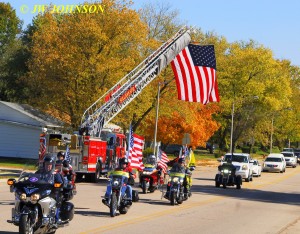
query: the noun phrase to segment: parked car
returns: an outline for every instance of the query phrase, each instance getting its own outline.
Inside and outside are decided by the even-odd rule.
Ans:
[[[282,152],[294,152],[294,148],[283,148]]]
[[[231,161],[232,163],[236,168],[236,175],[240,175],[246,182],[252,181],[253,179],[252,164],[250,164],[250,155],[245,153],[227,153],[224,158],[224,159],[221,163],[221,165],[225,162]]]
[[[168,154],[174,154],[172,155],[177,156],[179,155],[181,150],[182,150],[182,145],[176,144],[169,144],[171,145],[167,145],[164,150],[165,153]]]
[[[294,168],[297,166],[297,156],[296,158],[293,152],[281,152],[281,154],[283,154],[285,158],[286,164],[286,166],[290,166]]]
[[[300,165],[300,149],[294,149],[294,153],[297,158],[297,161]]]
[[[258,160],[254,159],[252,160],[250,160],[251,165],[252,163],[252,168],[253,176],[255,176],[260,177],[261,175],[262,167]]]
[[[263,164],[263,171],[274,172],[278,172],[282,173],[285,172],[286,168],[286,164],[284,155],[280,153],[269,154],[265,160]]]

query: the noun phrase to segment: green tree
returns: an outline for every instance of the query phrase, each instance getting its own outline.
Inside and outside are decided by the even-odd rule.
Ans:
[[[253,130],[258,124],[263,125],[263,122],[267,121],[272,113],[285,107],[290,105],[291,90],[290,77],[287,66],[283,63],[274,59],[271,51],[252,41],[247,42],[232,43],[226,52],[219,70],[219,86],[222,99],[221,107],[222,111],[223,127],[219,131],[219,136],[229,137],[231,126],[231,114],[233,102],[235,107],[233,135],[233,146],[241,141],[245,140],[245,136],[250,136],[256,139],[265,135]],[[253,97],[259,97],[255,100]]]
[[[22,22],[16,15],[16,13],[9,3],[5,3],[1,2],[0,5],[0,70],[0,100],[10,101],[14,101],[21,100],[23,96],[23,86],[18,82],[18,78],[23,74],[24,63],[23,48],[22,42],[19,37],[21,30]]]

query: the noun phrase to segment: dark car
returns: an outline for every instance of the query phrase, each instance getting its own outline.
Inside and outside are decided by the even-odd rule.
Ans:
[[[299,149],[294,149],[294,154],[297,158],[297,161],[300,165],[300,149],[298,148]]]
[[[172,155],[177,156],[179,155],[181,150],[182,150],[182,145],[176,144],[169,144],[171,145],[167,145],[164,150],[165,153],[168,154],[174,154]]]

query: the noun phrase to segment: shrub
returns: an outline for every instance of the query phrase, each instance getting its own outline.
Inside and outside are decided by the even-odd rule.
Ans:
[[[143,150],[143,157],[145,158],[150,155],[153,154],[153,149],[149,147]]]

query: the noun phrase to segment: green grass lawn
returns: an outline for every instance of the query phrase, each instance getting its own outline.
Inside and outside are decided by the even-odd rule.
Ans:
[[[35,170],[38,160],[36,159],[28,159],[14,158],[4,157],[0,157],[0,167],[9,168],[17,168],[31,170]]]

